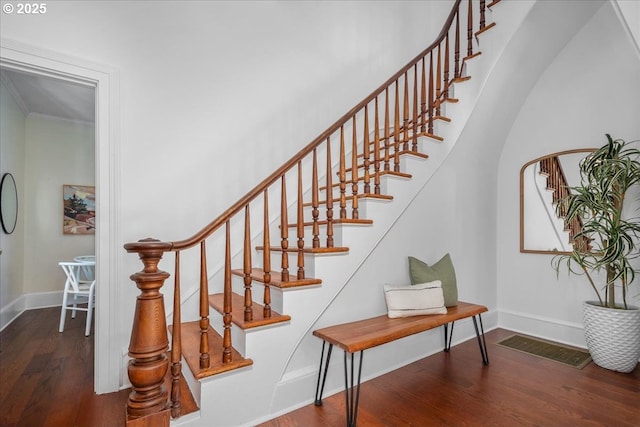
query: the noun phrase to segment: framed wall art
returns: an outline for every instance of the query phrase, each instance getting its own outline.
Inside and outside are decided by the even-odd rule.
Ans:
[[[63,234],[80,235],[95,234],[95,186],[67,185],[63,185]]]

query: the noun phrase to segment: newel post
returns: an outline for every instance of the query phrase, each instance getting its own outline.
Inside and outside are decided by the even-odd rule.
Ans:
[[[134,243],[125,244],[124,248],[130,253],[137,253],[144,266],[143,270],[129,276],[135,282],[140,292],[137,298],[129,347],[129,355],[132,359],[128,366],[128,376],[133,388],[127,403],[127,426],[150,426],[169,425],[169,406],[168,391],[163,383],[170,363],[166,355],[168,348],[168,338],[163,295],[160,290],[170,273],[158,270],[158,264],[162,257],[163,253],[171,249],[171,244],[152,239],[145,239]]]

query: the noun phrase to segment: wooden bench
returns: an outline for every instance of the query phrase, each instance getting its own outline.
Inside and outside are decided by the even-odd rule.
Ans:
[[[386,314],[376,317],[358,321],[336,325],[316,330],[312,333],[323,340],[315,400],[316,406],[321,406],[326,377],[332,350],[334,345],[344,349],[344,362],[346,405],[347,426],[352,427],[356,425],[363,356],[364,350],[388,343],[401,338],[439,327],[444,325],[444,351],[449,352],[451,345],[454,322],[462,319],[472,317],[484,366],[489,364],[482,322],[481,313],[488,311],[485,306],[463,302],[459,302],[457,306],[448,308],[448,314],[429,315],[395,318],[389,318]],[[354,355],[359,352],[359,364],[357,376],[357,382],[354,387]],[[323,363],[325,356],[325,343],[329,343],[323,373]],[[351,354],[350,375],[348,371],[348,354]],[[451,330],[447,327],[451,323]]]

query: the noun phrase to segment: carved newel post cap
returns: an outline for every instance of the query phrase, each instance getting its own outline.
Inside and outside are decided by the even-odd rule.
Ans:
[[[151,238],[147,238],[134,242],[125,244],[124,247],[128,252],[137,252],[154,251],[158,251],[165,252],[171,250],[173,245],[169,242],[163,242],[157,239]]]

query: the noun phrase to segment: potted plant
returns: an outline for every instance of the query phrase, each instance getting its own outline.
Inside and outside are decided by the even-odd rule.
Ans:
[[[619,139],[615,140],[607,133],[607,143],[580,161],[580,185],[571,188],[568,196],[561,200],[562,206],[558,205],[558,211],[563,210],[568,221],[578,218],[582,223],[581,229],[574,237],[572,253],[554,257],[553,265],[558,273],[563,265],[567,266],[569,273],[584,275],[597,296],[597,300],[583,303],[585,338],[594,363],[605,368],[622,372],[632,372],[640,357],[640,308],[629,304],[630,285],[633,281],[637,270],[631,262],[640,255],[639,239],[640,233],[640,223],[637,217],[628,217],[625,202],[630,189],[640,184],[640,150],[629,147],[626,141]]]

